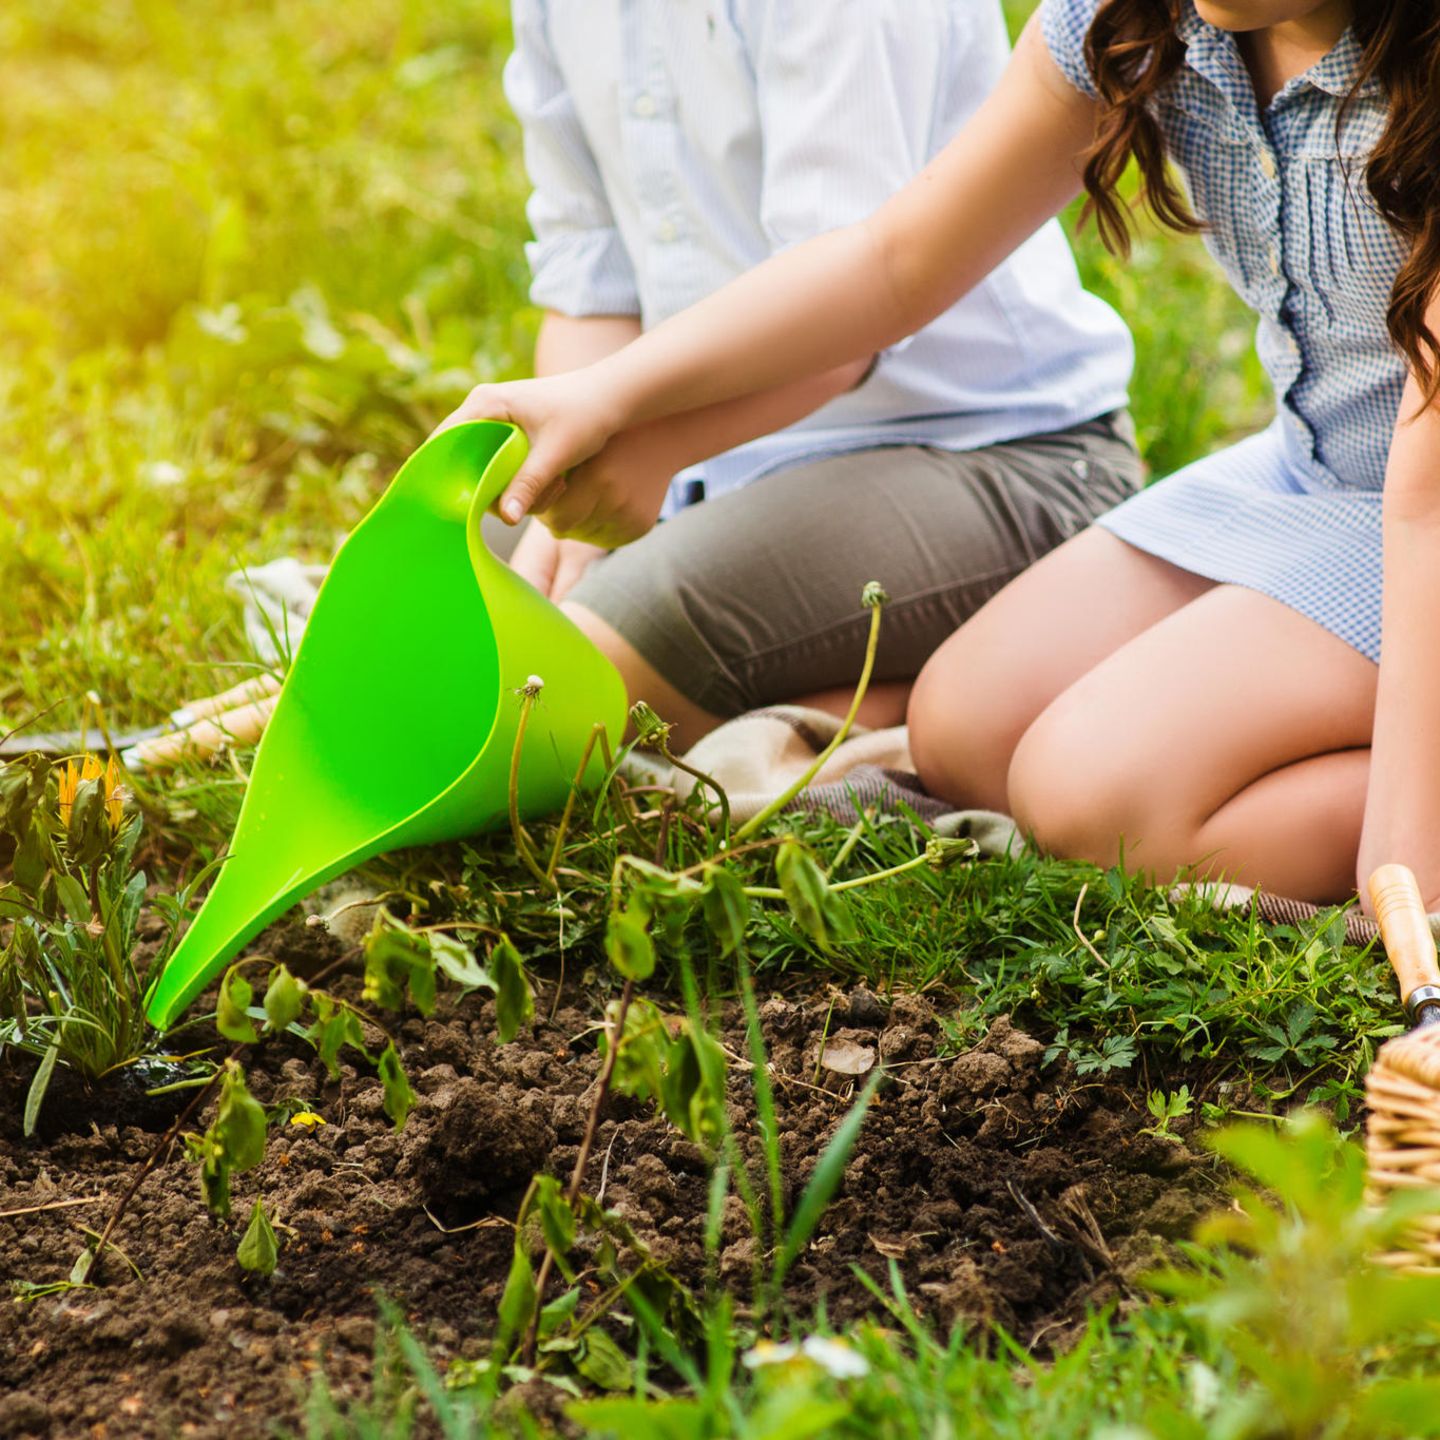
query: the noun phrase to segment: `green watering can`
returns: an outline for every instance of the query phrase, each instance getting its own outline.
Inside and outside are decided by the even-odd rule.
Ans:
[[[527,723],[518,787],[522,814],[543,815],[563,805],[595,723],[603,722],[618,739],[627,712],[623,682],[614,667],[563,613],[488,551],[481,537],[481,518],[515,474],[529,448],[522,432],[509,424],[484,421],[460,424],[431,437],[404,465],[384,495],[341,547],[321,588],[257,754],[229,853],[198,915],[159,977],[146,1006],[150,1022],[163,1031],[256,933],[313,889],[368,858],[396,848],[457,838],[507,823],[509,772],[523,688],[533,673],[545,682]]]

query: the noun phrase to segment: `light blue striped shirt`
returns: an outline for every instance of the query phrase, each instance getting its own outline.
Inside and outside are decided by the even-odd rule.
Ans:
[[[698,301],[778,250],[866,216],[912,177],[951,137],[993,88],[1009,47],[997,0],[513,0],[516,48],[505,72],[506,92],[521,122],[533,192],[529,207],[533,303],[569,315],[634,314],[647,328]],[[737,448],[675,478],[667,511],[695,493],[695,477],[712,497],[781,468],[859,449],[914,444],[965,450],[1068,427],[1123,405],[1134,356],[1128,332],[1109,306],[1083,290],[1063,234],[1052,222],[938,320],[885,354],[864,384],[787,429]]]

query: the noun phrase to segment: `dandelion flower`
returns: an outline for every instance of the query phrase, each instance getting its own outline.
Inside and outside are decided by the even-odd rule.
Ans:
[[[743,1363],[751,1370],[798,1364],[802,1367],[814,1366],[835,1379],[841,1380],[861,1378],[869,1374],[870,1366],[846,1341],[818,1336],[812,1336],[799,1343],[791,1342],[780,1343],[762,1340],[743,1356]]]
[[[86,752],[78,766],[74,759],[68,760],[60,773],[57,784],[59,817],[63,825],[69,825],[78,791],[82,784],[93,781],[102,781],[107,820],[112,831],[118,832],[123,822],[124,790],[114,756],[103,766],[97,756]]]
[[[800,1346],[793,1342],[779,1343],[767,1340],[761,1340],[743,1356],[743,1362],[747,1368],[754,1370],[787,1363],[797,1358],[800,1353]]]
[[[805,1356],[836,1379],[848,1379],[865,1377],[869,1372],[868,1362],[843,1340],[811,1335],[804,1341],[800,1348]]]

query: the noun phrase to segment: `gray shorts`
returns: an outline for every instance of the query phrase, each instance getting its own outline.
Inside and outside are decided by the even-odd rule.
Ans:
[[[1141,487],[1143,473],[1127,412],[1118,412],[1070,429],[964,453],[921,447],[881,448],[834,457],[771,474],[743,488],[686,509],[639,540],[590,566],[567,597],[612,625],[674,688],[714,715],[727,716],[855,682],[863,657],[870,616],[859,604],[863,584],[877,579],[889,593],[875,672],[876,680],[907,680],[963,621],[1027,566]]]

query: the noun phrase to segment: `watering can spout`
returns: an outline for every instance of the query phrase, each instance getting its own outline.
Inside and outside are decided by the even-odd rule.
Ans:
[[[481,537],[481,517],[516,472],[527,450],[523,434],[511,425],[482,421],[460,424],[430,438],[406,463],[382,498],[341,547],[323,584],[259,749],[226,861],[197,918],[165,966],[146,1008],[151,1023],[164,1030],[256,933],[317,886],[385,850],[452,839],[502,825],[507,817],[509,767],[520,710],[519,693],[533,674],[546,682],[528,723],[517,792],[524,815],[544,814],[562,805],[596,722],[618,734],[626,713],[623,681],[606,657],[553,605],[489,552]]]

